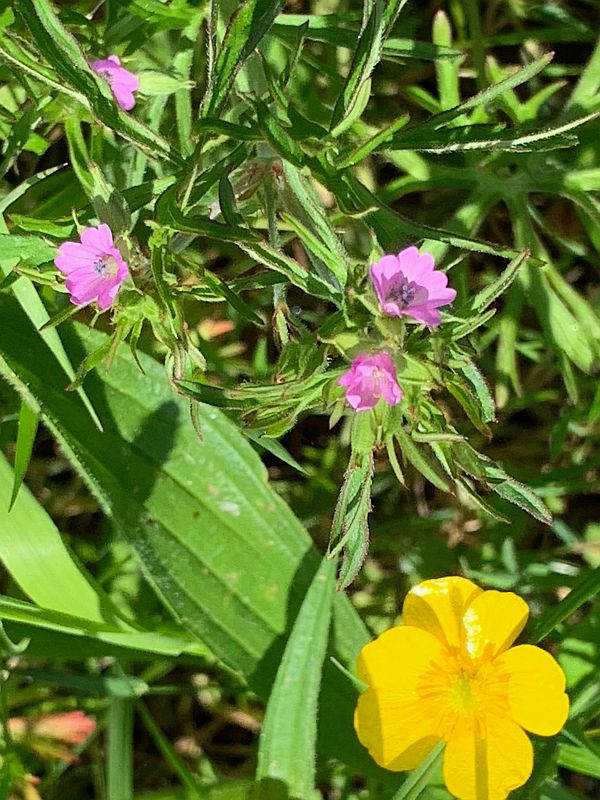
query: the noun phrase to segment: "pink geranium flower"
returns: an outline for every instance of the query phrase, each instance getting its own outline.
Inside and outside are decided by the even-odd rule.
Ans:
[[[96,300],[100,308],[104,310],[112,304],[120,286],[129,273],[128,268],[119,251],[114,245],[111,231],[108,225],[102,224],[97,227],[90,227],[83,230],[80,237],[80,243],[68,242],[62,244],[59,249],[59,255],[55,259],[55,265],[67,277],[66,287],[71,296],[71,302],[77,305],[83,305]]]
[[[115,55],[109,55],[106,59],[98,60],[91,62],[91,68],[108,83],[114,95],[118,105],[124,110],[129,111],[135,106],[135,101],[133,93],[139,89],[140,82],[137,76],[123,67],[122,68],[120,59]]]
[[[435,269],[434,257],[427,253],[421,253],[413,246],[403,250],[397,255],[384,255],[378,263],[371,265],[370,272],[373,284],[383,311],[397,317],[411,317],[431,327],[436,327],[442,322],[437,308],[451,303],[456,298],[456,291],[448,286],[447,275],[441,271]]]
[[[352,361],[350,370],[342,375],[338,380],[339,385],[346,387],[346,401],[357,411],[372,409],[382,397],[389,405],[394,405],[401,401],[403,393],[397,381],[396,372],[390,357],[386,352],[372,355],[362,354]]]

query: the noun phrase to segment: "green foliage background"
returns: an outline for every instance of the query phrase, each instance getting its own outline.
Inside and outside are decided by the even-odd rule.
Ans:
[[[563,800],[596,795],[600,779],[598,472],[600,318],[598,314],[600,48],[596,41],[600,12],[596,2],[364,1],[105,0],[101,3],[18,0],[0,3],[0,133],[3,140],[0,195],[0,439],[0,548],[3,718],[83,707],[99,721],[97,733],[75,767],[39,759],[3,731],[0,795],[8,798],[26,772],[40,773],[43,798],[347,798],[448,798],[434,761],[411,776],[387,774],[373,764],[353,736],[354,660],[368,638],[396,621],[405,591],[421,579],[459,573],[488,587],[517,591],[533,611],[524,639],[550,647],[567,672],[573,710],[562,734],[537,743],[536,771],[518,797]],[[434,333],[379,317],[366,268],[382,254],[416,243],[435,255],[459,295]],[[108,222],[134,276],[109,314],[74,309],[52,263],[60,243],[76,237],[79,226]],[[388,413],[350,414],[336,380],[357,353],[384,347],[394,354],[406,400]],[[134,112],[124,113],[87,62],[117,52],[142,81]]]

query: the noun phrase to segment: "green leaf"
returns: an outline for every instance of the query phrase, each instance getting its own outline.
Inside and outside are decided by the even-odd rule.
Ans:
[[[74,562],[51,519],[25,486],[22,486],[10,512],[8,504],[14,479],[12,471],[4,458],[0,455],[0,558],[15,581],[32,601],[43,608],[69,614],[74,614],[97,623],[109,621],[111,617],[107,609],[106,599],[101,597],[88,579]]]
[[[39,123],[41,115],[37,106],[33,105],[25,110],[10,130],[9,136],[3,149],[3,157],[0,166],[0,178],[3,178],[11,167],[15,160],[25,147],[32,131],[35,126]]]
[[[448,390],[461,406],[467,415],[472,424],[487,438],[491,438],[491,432],[484,419],[485,415],[481,406],[460,377],[454,376],[455,377],[445,379],[444,384]]]
[[[410,118],[408,114],[403,114],[387,126],[379,131],[361,145],[356,148],[348,155],[342,155],[337,166],[341,169],[356,165],[373,153],[378,151],[391,142],[395,133],[407,124]]]
[[[23,236],[11,234],[0,234],[0,252],[2,260],[11,260],[13,259],[23,266],[30,267],[36,267],[51,262],[58,254],[56,245],[47,242],[40,237],[32,236]]]
[[[542,618],[538,622],[531,636],[531,642],[537,643],[545,638],[556,629],[559,625],[570,617],[583,605],[597,596],[600,592],[600,566],[583,575],[579,580],[578,580],[569,593],[556,605],[548,609]]]
[[[411,772],[398,791],[393,795],[392,800],[414,800],[421,796],[431,782],[432,777],[436,776],[440,771],[445,743],[446,742],[442,741],[434,746],[418,767]]]
[[[434,115],[425,121],[410,128],[407,132],[411,134],[416,130],[431,128],[442,129],[451,121],[462,115],[466,112],[479,107],[483,107],[513,88],[526,82],[546,68],[555,54],[550,51],[529,64],[525,67],[517,70],[503,80],[490,86],[474,95],[453,108]]]
[[[383,41],[385,30],[386,20],[383,14],[384,5],[382,0],[375,0],[368,20],[358,39],[345,85],[337,101],[332,114],[331,127],[333,135],[337,135],[336,130],[345,119],[352,114],[353,107],[361,104],[360,97],[375,67],[381,59]]]
[[[213,81],[203,102],[202,117],[219,117],[223,106],[239,70],[268,31],[284,4],[284,0],[244,0],[231,17],[223,40],[216,59]]]
[[[548,509],[535,492],[524,484],[509,476],[500,468],[490,463],[485,465],[485,474],[491,489],[502,498],[521,508],[535,518],[547,525],[552,525],[552,515]]]
[[[473,361],[469,359],[465,359],[465,365],[459,368],[463,375],[472,387],[479,405],[482,419],[484,423],[495,421],[496,418],[494,401],[488,385],[483,375]]]
[[[195,655],[206,655],[207,649],[183,631],[177,631],[172,635],[155,632],[121,629],[105,624],[101,625],[86,618],[45,609],[13,598],[0,596],[0,620],[8,621],[19,637],[25,636],[32,640],[28,653],[33,651],[46,660],[52,653],[56,659],[64,660],[65,654],[80,650],[83,657],[88,655],[99,658],[113,653],[117,656],[138,657],[139,653],[159,654],[171,657],[178,656],[185,652]],[[39,638],[40,648],[38,652],[35,644]]]
[[[112,697],[109,702],[106,723],[106,752],[105,756],[106,792],[106,800],[127,800],[133,796],[133,715],[134,703],[132,699]]]
[[[243,125],[235,124],[224,120],[208,118],[204,118],[197,121],[194,128],[194,132],[200,136],[206,133],[213,133],[230,138],[237,141],[254,141],[262,139],[261,133],[254,128]]]
[[[166,736],[142,701],[137,701],[136,710],[158,749],[173,772],[187,789],[190,794],[186,800],[193,798],[197,800],[206,800],[206,792],[200,787],[195,775],[191,772],[184,759],[178,753],[170,739]]]
[[[107,84],[91,70],[77,41],[63,26],[52,5],[48,0],[15,0],[15,9],[22,14],[41,53],[58,73],[65,83],[77,91],[73,94],[78,99],[83,97],[99,121],[135,144],[153,159],[165,159],[176,164],[180,162],[180,158],[163,138],[131,115],[121,111],[115,101]]]
[[[342,21],[342,15],[336,14],[317,15],[303,14],[279,14],[271,32],[291,45],[295,44],[298,28],[306,27],[305,38],[312,41],[321,42],[355,51],[359,32],[356,25],[343,27],[335,24],[336,20]],[[459,50],[442,47],[426,42],[394,37],[384,41],[382,47],[382,58],[396,62],[400,59],[417,59],[428,60],[461,58],[462,54]],[[384,38],[389,32],[393,14],[399,12],[397,0],[385,3]]]
[[[340,304],[342,299],[340,288],[314,272],[307,270],[293,259],[266,243],[252,243],[238,242],[241,249],[269,268],[284,275],[294,284],[309,294]]]
[[[9,512],[13,506],[28,468],[38,427],[38,415],[25,402],[21,402],[18,424],[17,443],[16,441],[14,464],[14,476],[12,492],[8,507]]]
[[[338,579],[338,588],[343,589],[350,585],[360,570],[367,556],[369,541],[368,516],[371,509],[371,486],[374,467],[373,456],[369,445],[369,452],[358,457],[354,451],[339,494],[331,529],[328,557],[332,557],[343,549],[343,558]]]
[[[521,272],[522,280],[526,288],[529,298],[535,298],[532,306],[539,318],[547,334],[557,349],[562,350],[571,361],[584,372],[591,373],[598,362],[597,347],[597,342],[591,342],[587,335],[585,328],[571,312],[549,284],[547,277],[542,270],[529,266]]]
[[[344,262],[340,263],[336,254],[331,252],[312,232],[297,219],[293,216],[284,212],[281,215],[282,220],[289,225],[292,230],[297,234],[299,240],[310,253],[322,262],[332,275],[339,281],[340,278],[345,281],[347,274],[346,266]]]
[[[311,183],[301,172],[288,162],[283,162],[283,169],[285,186],[282,192],[286,205],[290,213],[301,219],[305,225],[310,225],[330,252],[333,261],[329,267],[336,277],[341,287],[346,285],[349,258],[341,238],[337,234],[328,218],[326,211]]]
[[[220,241],[232,241],[240,244],[244,242],[250,243],[259,240],[258,235],[248,229],[238,226],[226,225],[210,220],[185,215],[180,211],[177,196],[177,186],[171,186],[156,200],[156,217],[158,222],[174,230],[192,233],[202,236],[211,237]]]
[[[297,167],[302,167],[306,160],[306,156],[303,150],[296,142],[273,113],[272,114],[267,105],[258,99],[255,103],[255,107],[259,126],[266,138],[280,156]]]
[[[394,434],[398,442],[404,458],[412,464],[418,472],[435,486],[443,491],[454,494],[454,490],[453,483],[437,461],[432,458],[426,449],[418,444],[400,427]]]
[[[517,275],[521,267],[526,263],[530,256],[530,252],[526,249],[513,258],[502,273],[486,287],[477,293],[473,299],[471,306],[474,313],[480,314],[485,310],[510,286]]]
[[[600,780],[600,756],[594,752],[575,745],[559,743],[557,756],[558,765],[574,772]]]
[[[448,130],[440,129],[429,132],[419,131],[415,133],[407,130],[406,134],[397,136],[390,144],[389,150],[413,150],[419,152],[439,153],[462,152],[477,150],[529,152],[536,152],[571,147],[578,144],[578,139],[566,133],[594,119],[599,114],[591,114],[583,118],[544,129],[527,132],[516,130],[494,130],[487,136],[482,136],[478,125],[453,128]]]
[[[91,400],[101,408],[104,433],[97,433],[77,394],[64,392],[65,374],[12,296],[0,294],[0,371],[28,401],[40,406],[46,426],[57,436],[65,453],[83,476],[118,532],[135,552],[149,581],[176,618],[229,666],[243,672],[255,692],[268,696],[287,634],[289,621],[301,604],[320,560],[308,534],[267,482],[266,471],[240,431],[215,408],[200,405],[199,412],[204,442],[199,443],[188,417],[187,401],[172,394],[161,365],[142,353],[137,353],[146,374],[141,373],[125,347],[118,350],[110,373],[91,373],[86,384]],[[342,663],[350,663],[369,636],[345,596],[335,596],[334,652]],[[83,326],[66,325],[61,329],[71,357],[81,358],[104,345],[106,336]],[[326,690],[336,697],[335,706],[321,712],[322,727],[331,727],[340,714],[351,716],[354,696],[340,694],[331,682]],[[327,751],[368,769],[368,757],[352,739],[329,741]],[[106,632],[112,642],[117,634]]]
[[[296,618],[281,661],[268,703],[260,738],[256,776],[258,784],[252,796],[254,800],[271,797],[273,784],[282,783],[290,798],[308,798],[314,789],[318,704],[321,676],[327,645],[335,586],[336,561],[325,559],[317,570]]]

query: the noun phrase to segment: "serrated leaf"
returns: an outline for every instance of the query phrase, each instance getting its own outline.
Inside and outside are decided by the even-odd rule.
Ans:
[[[486,380],[482,373],[472,360],[468,359],[464,359],[465,365],[458,368],[472,388],[481,410],[481,417],[484,422],[493,422],[496,418],[494,401]]]
[[[490,86],[474,95],[453,108],[434,115],[427,120],[410,128],[410,134],[417,130],[432,128],[437,129],[444,128],[451,121],[462,115],[466,112],[479,107],[483,107],[504,93],[529,80],[547,67],[555,53],[549,52],[522,68],[517,70],[503,80]]]
[[[491,432],[484,419],[483,410],[463,381],[458,375],[451,378],[446,378],[444,382],[447,389],[457,401],[464,410],[472,424],[487,438],[491,438]]]
[[[341,239],[336,232],[328,218],[326,211],[313,186],[291,163],[282,163],[285,182],[283,193],[286,205],[291,213],[299,217],[317,233],[331,255],[330,269],[336,277],[341,287],[346,285],[348,265],[348,255]]]

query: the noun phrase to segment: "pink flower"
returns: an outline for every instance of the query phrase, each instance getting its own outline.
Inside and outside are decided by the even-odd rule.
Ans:
[[[401,251],[398,256],[384,255],[380,261],[370,267],[371,278],[383,311],[391,315],[399,317],[409,316],[431,327],[436,327],[442,322],[437,308],[451,303],[456,298],[456,291],[447,286],[448,280],[446,274],[436,269],[433,257],[427,253],[420,254],[416,247],[412,246]]]
[[[342,375],[338,380],[338,384],[346,387],[346,401],[357,411],[367,410],[373,408],[381,397],[390,405],[394,405],[401,401],[403,393],[398,384],[395,369],[390,357],[386,352],[372,355],[362,354],[352,361],[350,370]]]
[[[81,243],[65,242],[59,248],[59,255],[55,259],[55,265],[67,277],[66,287],[71,296],[71,302],[78,306],[97,300],[99,307],[104,310],[112,304],[120,285],[129,273],[128,268],[119,251],[113,244],[112,233],[108,225],[102,224],[97,227],[90,227],[83,230],[80,237]]]
[[[68,744],[76,745],[82,743],[95,731],[96,725],[95,721],[80,710],[69,712],[44,715],[35,717],[25,718],[17,717],[9,719],[8,726],[11,735],[18,739],[22,739],[28,734],[34,736],[40,736],[58,740]]]
[[[139,89],[140,82],[137,76],[123,67],[119,58],[115,55],[109,55],[106,59],[98,60],[91,62],[91,68],[108,83],[120,108],[129,111],[135,106],[135,101],[133,93]]]

